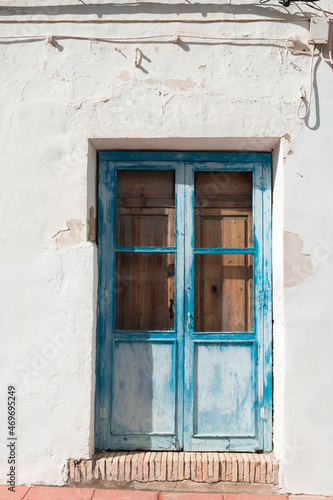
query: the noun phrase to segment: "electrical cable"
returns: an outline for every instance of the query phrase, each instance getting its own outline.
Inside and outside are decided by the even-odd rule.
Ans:
[[[325,10],[323,10],[320,6],[316,7],[315,5],[311,5],[311,4],[307,2],[307,5],[311,8],[316,9],[314,10],[320,11],[324,13],[324,16],[328,18],[328,16]],[[311,3],[313,3],[312,1]]]
[[[35,40],[35,41],[51,39],[56,40],[72,39],[77,40],[86,40],[92,42],[124,43],[152,41],[169,41],[174,43],[173,40],[174,35],[168,34],[159,34],[161,35],[142,36],[126,38],[114,37],[92,37],[86,36],[64,35],[41,36],[31,35],[17,37],[15,36],[0,36],[0,40]],[[180,38],[187,38],[195,40],[205,40],[215,42],[229,42],[238,41],[236,42],[268,41],[277,42],[282,41],[287,42],[286,38],[276,38],[256,37],[250,38],[246,36],[240,37],[214,37],[203,35],[177,33]]]
[[[296,50],[292,48],[287,46],[288,42],[293,41],[290,38],[285,40],[285,44],[284,45],[288,52],[289,52],[294,55],[308,55],[312,56],[312,50],[309,52],[302,51]],[[315,55],[319,55],[319,53]]]
[[[309,7],[318,11],[323,12],[326,17],[327,17],[327,14],[333,16],[333,12],[332,12],[325,10],[318,5],[320,4],[315,5],[311,5],[315,2],[320,0],[290,0],[291,3],[295,3],[296,6],[299,2],[303,2],[304,3]],[[260,5],[261,4],[265,4],[270,2],[272,0],[259,0]],[[283,3],[283,0],[279,2],[280,4]]]
[[[292,22],[308,22],[312,17],[304,17],[285,18],[281,19],[264,18],[242,19],[227,18],[221,19],[163,19],[137,19],[133,18],[129,19],[63,19],[25,19],[21,20],[17,19],[0,19],[0,24],[13,24],[17,25],[22,24],[103,24],[120,23],[124,24],[141,23],[152,23],[156,24],[171,23],[197,23],[201,24],[214,23],[237,23],[272,22],[282,23],[285,22],[289,23]]]

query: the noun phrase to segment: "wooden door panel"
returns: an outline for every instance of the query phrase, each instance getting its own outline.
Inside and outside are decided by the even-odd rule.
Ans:
[[[175,346],[173,342],[136,341],[132,339],[114,342],[113,390],[113,421],[112,426],[114,434],[122,435],[158,433],[159,435],[168,434],[173,434],[175,430],[175,385],[176,381],[175,370]]]
[[[255,356],[253,343],[243,343],[239,344],[194,342],[194,409],[193,438],[218,437],[228,437],[255,436],[255,401],[256,395],[254,362]]]

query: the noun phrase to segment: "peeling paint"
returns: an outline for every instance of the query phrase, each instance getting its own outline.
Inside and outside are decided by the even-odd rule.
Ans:
[[[165,85],[174,90],[182,90],[186,91],[192,88],[196,85],[194,81],[190,78],[186,78],[185,80],[175,79],[170,79],[165,81]]]
[[[52,237],[55,238],[57,247],[67,247],[74,246],[82,242],[81,232],[84,226],[81,219],[69,219],[66,224],[68,228],[64,230],[60,230]]]
[[[314,269],[311,255],[303,253],[303,242],[299,235],[288,231],[284,231],[284,287],[293,287],[298,285],[312,275]]]
[[[123,70],[118,77],[121,80],[127,82],[130,80],[130,76],[128,72],[129,71]]]

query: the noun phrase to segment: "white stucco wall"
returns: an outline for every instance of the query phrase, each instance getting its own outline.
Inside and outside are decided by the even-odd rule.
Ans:
[[[208,44],[206,40],[182,39],[182,34],[216,37],[285,38],[298,34],[301,41],[298,48],[308,50],[309,23],[298,10],[234,1],[232,5],[155,3],[131,6],[120,4],[117,11],[104,0],[82,3],[71,0],[0,2],[1,36],[14,36],[12,40],[0,40],[1,176],[1,332],[0,369],[1,390],[0,427],[6,429],[6,393],[8,384],[15,384],[18,392],[18,483],[64,484],[66,460],[91,456],[94,447],[93,422],[97,271],[97,248],[92,241],[96,175],[96,149],[137,149],[250,150],[273,151],[274,182],[273,207],[274,328],[274,451],[280,462],[281,492],[333,494],[331,451],[333,443],[333,366],[331,361],[333,320],[332,304],[333,252],[331,137],[333,128],[332,69],[319,55],[314,58],[314,92],[310,119],[303,121],[296,116],[300,87],[309,88],[310,57],[288,53],[283,42],[263,41]],[[72,39],[57,39],[52,46],[43,40],[18,41],[15,36],[43,36],[56,34],[89,37],[149,37],[180,34],[181,44],[157,41],[109,43]],[[23,20],[124,20],[116,23],[7,23],[12,19]],[[5,483],[7,474],[5,433],[0,437],[0,483]],[[134,67],[136,47],[143,53],[140,67]],[[319,5],[328,7],[330,2],[322,0]]]

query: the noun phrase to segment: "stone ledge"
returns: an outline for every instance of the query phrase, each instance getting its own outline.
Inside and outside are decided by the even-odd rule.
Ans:
[[[125,451],[119,452],[102,452],[91,459],[69,460],[68,465],[69,482],[74,484],[81,483],[92,483],[97,481],[108,482],[129,483],[134,482],[138,483],[173,482],[190,481],[194,483],[212,484],[217,483],[245,483],[261,485],[278,485],[278,464],[272,454],[233,453],[175,452],[130,452]]]

